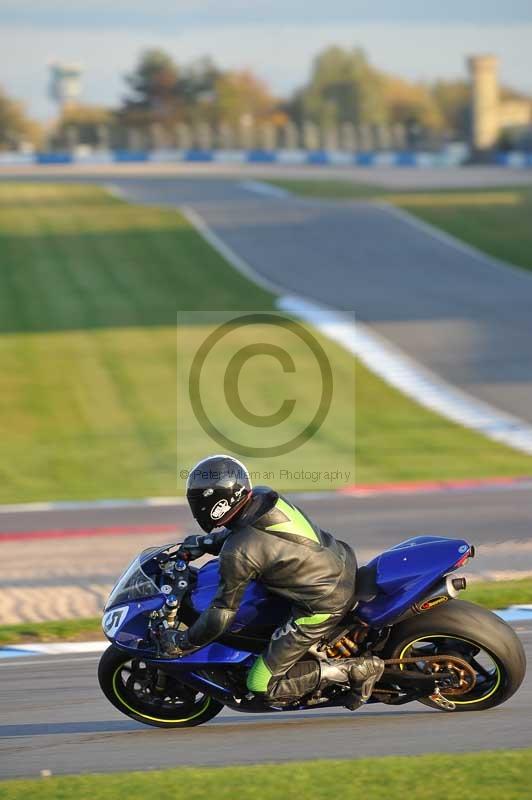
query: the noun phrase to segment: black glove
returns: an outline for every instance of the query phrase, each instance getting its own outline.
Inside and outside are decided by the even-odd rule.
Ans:
[[[180,546],[180,550],[188,555],[189,560],[194,560],[207,553],[214,555],[218,555],[231,531],[227,529],[220,530],[207,535],[200,535],[194,534],[186,537]]]
[[[197,648],[188,642],[188,631],[177,631],[169,628],[164,630],[160,636],[160,641],[164,655],[174,657],[179,657]]]
[[[186,537],[180,546],[181,551],[187,554],[189,560],[194,560],[204,555],[205,551],[203,545],[203,541],[206,537],[195,534]]]

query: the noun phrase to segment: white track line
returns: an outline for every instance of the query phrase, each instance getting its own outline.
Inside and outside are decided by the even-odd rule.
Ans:
[[[83,653],[99,653],[104,651],[109,645],[109,641],[99,640],[100,641],[77,642],[56,642],[52,643],[16,644],[12,646],[14,650],[18,651],[36,653],[50,655],[57,655]],[[8,645],[6,648],[0,648],[0,650],[10,649]]]
[[[258,194],[275,198],[280,199],[291,197],[291,194],[285,189],[264,182],[252,180],[240,182],[241,187],[256,194]]]
[[[58,660],[58,658],[51,658],[44,660],[36,660],[28,657],[23,660],[6,659],[0,662],[0,669],[4,668],[15,667],[18,669],[19,667],[40,665],[47,666],[52,666],[56,668],[58,663],[62,664],[94,661],[98,659],[98,655],[93,655],[91,656],[84,656],[77,658],[69,658]]]
[[[128,197],[124,189],[120,186],[116,184],[112,183],[104,183],[103,188],[110,194],[114,197],[118,199],[129,203],[131,202]]]
[[[208,225],[201,215],[194,209],[188,206],[182,206],[181,211],[186,218],[196,230],[234,269],[254,283],[267,291],[277,294],[284,291],[280,286],[259,274],[243,259],[234,252]]]
[[[184,506],[187,500],[183,497],[166,497],[162,496],[137,499],[127,499],[123,498],[89,501],[58,501],[12,504],[0,505],[0,514],[27,512],[70,511],[95,510],[130,509],[150,507]]]

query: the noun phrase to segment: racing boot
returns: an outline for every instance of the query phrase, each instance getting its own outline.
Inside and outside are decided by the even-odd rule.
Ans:
[[[375,684],[382,676],[384,669],[384,662],[376,656],[361,657],[320,661],[320,682],[318,688],[321,689],[332,684],[344,684],[353,688],[359,705],[366,703],[371,695]]]

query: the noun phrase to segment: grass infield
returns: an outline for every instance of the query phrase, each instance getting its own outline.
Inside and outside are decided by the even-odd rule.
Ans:
[[[272,310],[275,298],[242,277],[209,246],[177,211],[126,204],[94,186],[0,183],[0,361],[2,365],[0,400],[0,503],[182,494],[184,483],[176,474],[176,416],[180,421],[180,461],[190,466],[208,451],[220,452],[220,445],[198,434],[198,424],[176,412],[187,393],[187,381],[178,372],[176,353],[176,311]],[[490,441],[429,412],[385,384],[361,365],[356,365],[356,403],[345,389],[354,373],[352,356],[329,342],[336,383],[334,412],[301,452],[290,453],[282,464],[290,474],[304,467],[310,478],[281,477],[272,481],[282,491],[333,489],[343,482],[311,477],[322,469],[352,473],[343,483],[352,483],[355,465],[357,482],[532,475],[532,458]],[[266,414],[279,408],[281,370],[275,359],[254,357],[247,365],[242,391],[247,407]],[[297,373],[297,391],[303,405],[315,398],[315,376],[310,368]],[[179,329],[189,356],[203,336],[200,324]],[[217,381],[205,385],[206,398],[223,411]],[[250,469],[259,471],[269,465],[249,459]],[[295,412],[288,423],[299,431],[302,425]],[[355,447],[346,432],[356,426]],[[224,423],[233,424],[231,414],[225,414]]]
[[[532,769],[532,749],[522,749],[446,755],[430,755],[372,758],[356,760],[322,760],[248,766],[187,768],[138,772],[11,780],[0,783],[0,797],[4,800],[71,800],[91,800],[95,797],[104,800],[126,797],[130,800],[143,800],[150,796],[163,800],[174,800],[176,793],[192,800],[229,800],[235,798],[242,800],[326,800],[337,795],[340,786],[342,798],[364,798],[368,800],[405,800],[439,800],[443,797],[467,797],[488,800],[517,800],[528,796],[530,773]]]
[[[15,644],[34,642],[69,641],[78,641],[104,638],[99,618],[82,618],[80,619],[32,623],[24,623],[0,626],[0,645]],[[492,581],[470,583],[466,591],[461,593],[459,597],[488,608],[495,609],[505,608],[510,605],[522,603],[532,603],[532,577],[518,580]]]

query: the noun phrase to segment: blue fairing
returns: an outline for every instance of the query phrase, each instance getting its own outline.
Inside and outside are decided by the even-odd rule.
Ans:
[[[358,616],[373,627],[380,627],[391,623],[425,594],[444,575],[452,570],[459,559],[470,550],[470,545],[463,540],[424,536],[411,538],[386,551],[371,561],[368,566],[376,566],[376,580],[379,590],[377,597],[370,602],[360,604],[357,609]]]
[[[234,622],[230,630],[236,632],[246,627],[278,625],[286,619],[290,611],[289,604],[280,597],[268,593],[260,583],[252,581],[246,589],[241,602]],[[197,584],[191,596],[193,608],[200,613],[211,605],[219,584],[219,568],[217,559],[213,559],[203,566],[197,575]]]
[[[153,611],[161,608],[165,601],[165,596],[161,595],[135,602],[126,603],[122,606],[114,607],[105,613],[103,619],[104,632],[117,645],[128,650],[135,651],[136,657],[153,655],[152,651],[143,649],[143,640],[146,633],[147,621],[147,615]],[[251,655],[247,651],[236,649],[215,642],[186,656],[176,659],[165,658],[165,663],[172,663],[177,665],[223,663],[227,664],[244,662]],[[108,624],[112,622],[113,614],[118,615],[120,619],[119,629],[114,632],[109,630]]]

